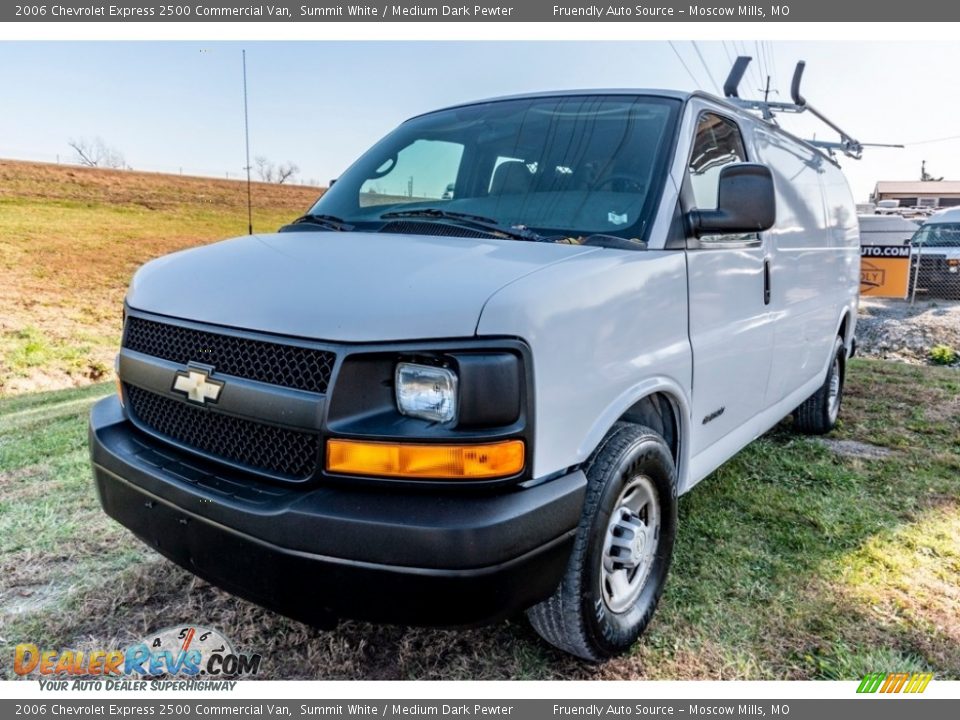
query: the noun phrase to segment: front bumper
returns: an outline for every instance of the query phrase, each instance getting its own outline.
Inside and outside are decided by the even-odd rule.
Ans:
[[[283,487],[197,460],[138,431],[125,418],[116,397],[97,402],[90,418],[90,446],[95,485],[104,511],[152,547],[191,572],[235,594],[296,619],[324,626],[342,617],[431,626],[468,625],[496,621],[530,606],[552,594],[565,570],[581,510],[587,480],[580,471],[531,487],[481,494],[440,490],[430,493],[393,487]]]

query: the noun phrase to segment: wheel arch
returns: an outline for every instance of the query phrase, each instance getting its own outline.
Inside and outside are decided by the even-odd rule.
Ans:
[[[847,356],[850,356],[852,345],[854,341],[855,329],[855,309],[845,305],[840,315],[837,325],[836,335],[841,338],[847,351]]]
[[[659,433],[664,439],[670,448],[677,471],[677,486],[680,493],[686,490],[687,449],[689,445],[689,403],[679,385],[667,378],[656,378],[647,381],[625,393],[613,403],[592,430],[583,449],[582,456],[587,457],[596,449],[613,426],[618,422],[630,422],[647,426]]]

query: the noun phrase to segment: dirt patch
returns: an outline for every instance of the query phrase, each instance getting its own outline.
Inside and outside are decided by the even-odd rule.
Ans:
[[[29,466],[9,471],[0,470],[0,495],[6,502],[23,502],[35,498],[41,497],[49,491],[48,484],[52,477],[52,470],[47,464]]]
[[[931,422],[940,422],[952,420],[956,422],[960,423],[960,396],[956,396],[944,402],[933,404],[925,408],[925,418]]]
[[[61,593],[60,588],[52,585],[35,585],[31,586],[21,586],[0,592],[0,618],[28,612],[35,612],[55,604]]]
[[[894,454],[893,451],[887,448],[852,440],[841,440],[829,438],[823,438],[818,441],[835,453],[842,456],[860,459],[882,459]]]

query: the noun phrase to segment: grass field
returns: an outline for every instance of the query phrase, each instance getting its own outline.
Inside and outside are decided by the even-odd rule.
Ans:
[[[242,182],[0,160],[0,395],[86,384],[108,377],[119,341],[122,298],[133,271],[146,260],[183,248],[238,235],[247,232],[246,187]],[[305,211],[321,191],[316,188],[253,183],[254,230],[271,231]]]
[[[14,644],[31,641],[44,647],[85,649],[121,647],[153,630],[182,623],[199,623],[221,629],[242,651],[263,653],[263,675],[272,678],[460,679],[545,678],[856,679],[870,671],[931,671],[941,678],[960,679],[960,378],[955,370],[856,360],[851,365],[841,427],[828,438],[830,446],[791,434],[788,421],[755,443],[684,498],[674,566],[661,607],[647,633],[630,656],[596,668],[573,660],[541,643],[523,619],[470,631],[433,631],[348,622],[331,632],[314,630],[227,595],[154,554],[100,512],[92,491],[84,425],[91,402],[111,391],[107,385],[0,399],[0,676],[10,677]]]

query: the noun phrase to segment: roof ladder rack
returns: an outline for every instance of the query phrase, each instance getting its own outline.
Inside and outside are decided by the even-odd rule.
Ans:
[[[765,120],[775,123],[775,113],[792,113],[797,114],[808,112],[825,124],[840,136],[839,141],[806,140],[809,144],[824,149],[832,155],[836,150],[854,159],[860,159],[865,146],[902,148],[903,145],[868,143],[861,143],[846,132],[807,102],[800,91],[800,87],[805,66],[805,61],[799,61],[795,68],[791,84],[791,102],[770,102],[766,100],[743,99],[739,95],[739,85],[752,59],[748,56],[738,56],[722,88],[728,101],[744,109],[760,112]]]

